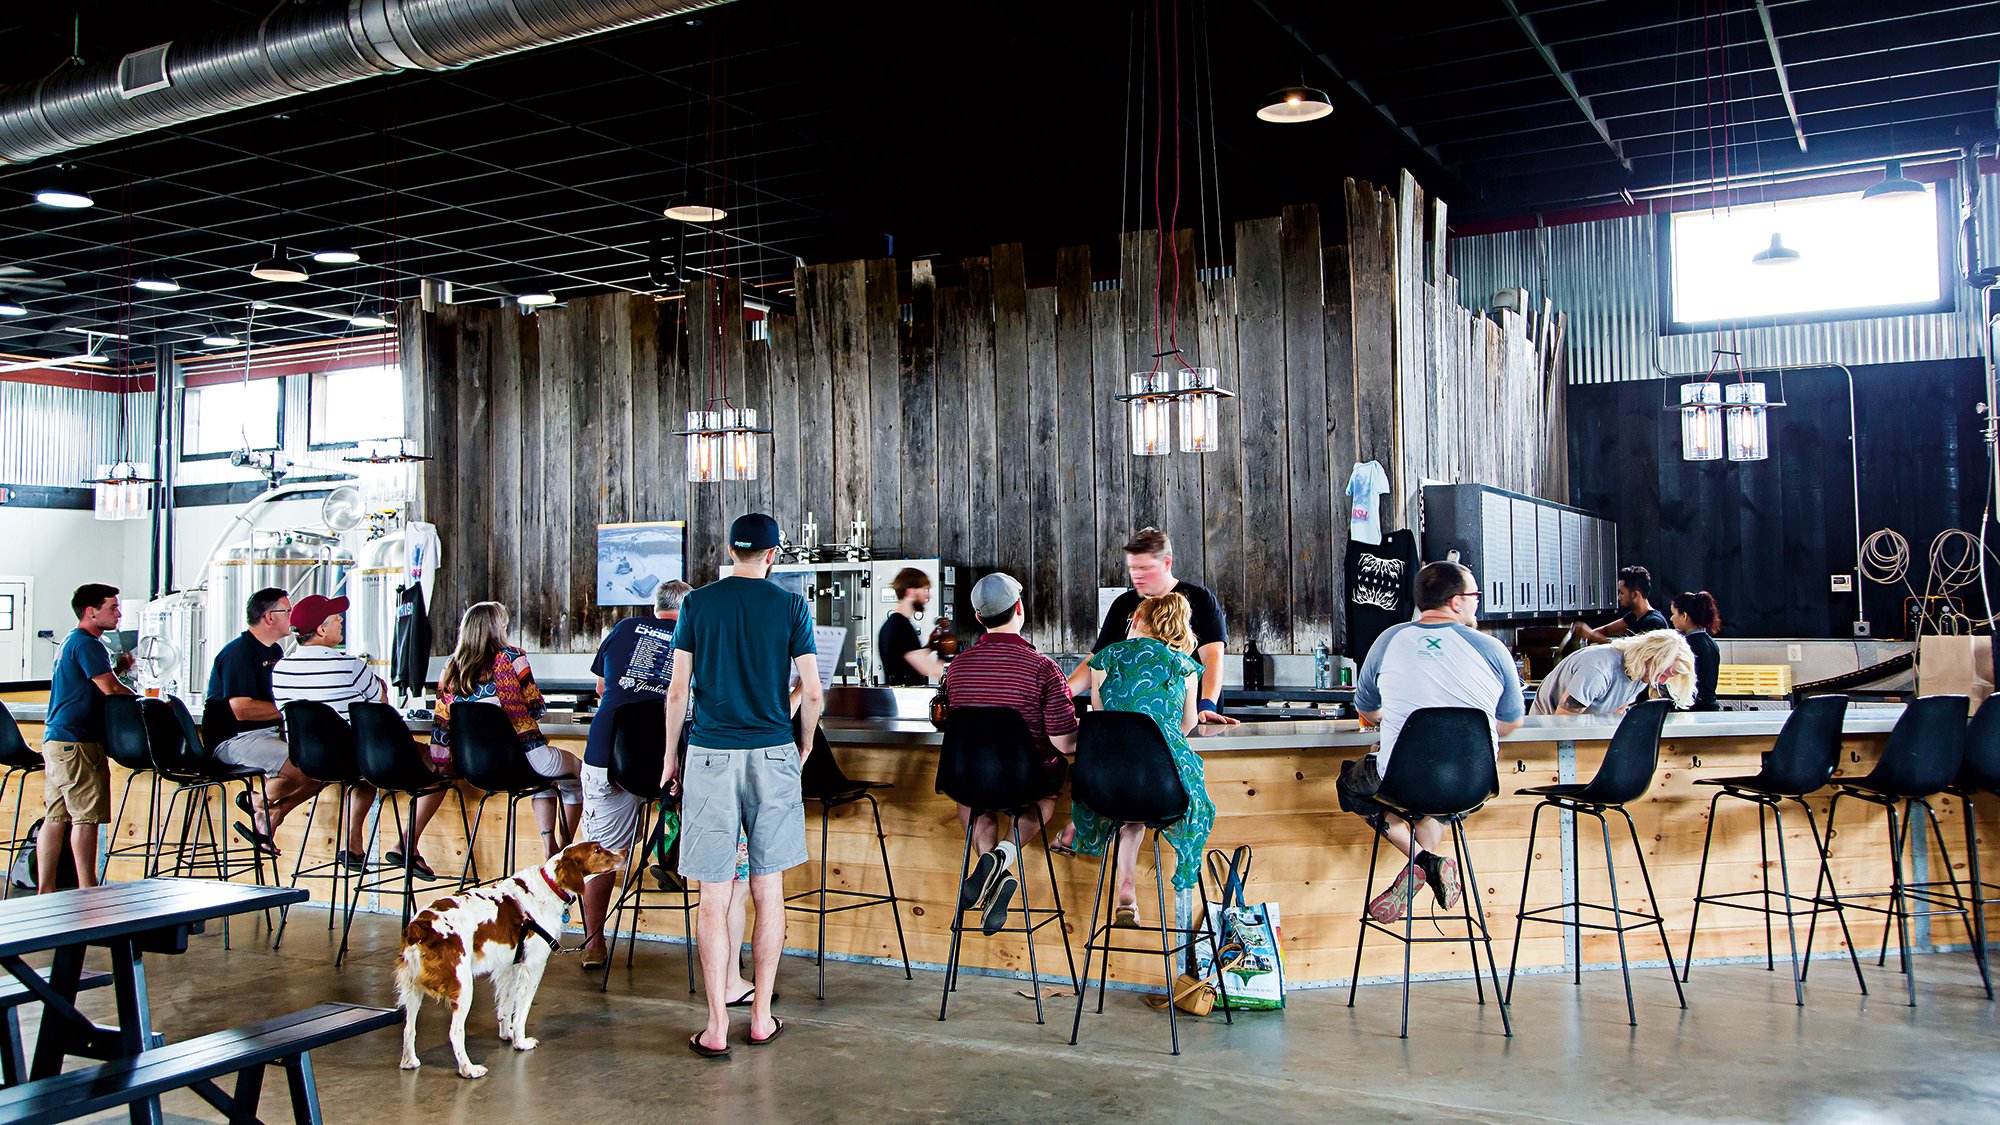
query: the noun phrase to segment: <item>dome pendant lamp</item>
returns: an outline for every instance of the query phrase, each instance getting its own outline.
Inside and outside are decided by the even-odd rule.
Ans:
[[[290,257],[286,249],[281,243],[274,247],[273,256],[261,262],[250,271],[252,276],[266,281],[292,283],[305,282],[311,277],[302,264]]]
[[[1886,163],[1884,179],[1862,191],[1863,200],[1890,200],[1925,195],[1925,188],[1921,183],[1904,177],[1902,162],[1893,160]]]
[[[1785,246],[1779,233],[1773,232],[1769,247],[1755,253],[1751,258],[1752,264],[1760,266],[1773,266],[1792,265],[1800,262],[1801,256],[1797,250]]]
[[[1288,124],[1312,121],[1331,115],[1333,107],[1327,94],[1320,89],[1300,85],[1285,87],[1273,92],[1267,100],[1267,104],[1257,110],[1256,115],[1259,119],[1275,123]]]

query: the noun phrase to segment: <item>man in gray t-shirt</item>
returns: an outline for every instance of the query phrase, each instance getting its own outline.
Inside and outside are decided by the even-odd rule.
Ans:
[[[1480,592],[1470,571],[1455,563],[1437,562],[1420,569],[1413,588],[1420,613],[1416,620],[1391,627],[1372,645],[1357,682],[1355,706],[1365,721],[1381,726],[1378,750],[1364,759],[1343,763],[1336,789],[1341,809],[1360,815],[1411,861],[1392,885],[1368,905],[1368,915],[1385,924],[1401,918],[1414,894],[1428,881],[1444,909],[1456,907],[1461,889],[1456,863],[1436,850],[1444,835],[1443,823],[1423,818],[1412,824],[1374,799],[1405,721],[1418,709],[1444,707],[1474,708],[1492,715],[1495,737],[1514,731],[1523,717],[1521,684],[1507,647],[1474,628]]]

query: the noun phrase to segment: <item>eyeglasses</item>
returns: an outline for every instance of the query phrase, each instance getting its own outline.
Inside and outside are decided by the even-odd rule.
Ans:
[[[1455,596],[1456,597],[1463,597],[1478,598],[1481,596],[1481,592],[1477,590],[1467,591]]]

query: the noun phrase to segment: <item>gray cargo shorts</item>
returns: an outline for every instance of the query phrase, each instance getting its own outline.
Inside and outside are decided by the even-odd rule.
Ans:
[[[750,876],[775,874],[808,862],[801,780],[801,761],[798,746],[789,742],[781,745],[754,749],[715,750],[689,745],[681,782],[682,814],[679,871],[683,878],[703,883],[728,883],[735,877],[738,830],[747,835]]]

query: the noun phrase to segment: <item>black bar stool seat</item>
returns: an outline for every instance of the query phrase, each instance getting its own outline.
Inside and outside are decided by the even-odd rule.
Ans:
[[[885,906],[891,910],[906,978],[913,979],[878,802],[871,791],[893,787],[893,783],[855,780],[843,772],[822,729],[815,729],[813,750],[801,768],[802,798],[819,805],[822,831],[819,853],[819,884],[786,896],[786,909],[815,916],[819,922],[816,961],[818,971],[817,998],[823,1001],[827,916],[847,911]],[[829,886],[829,821],[833,809],[865,800],[870,808],[885,878],[886,894]],[[829,896],[843,901],[829,907]],[[793,733],[798,734],[796,716]]]
[[[1096,1012],[1103,1013],[1112,952],[1150,954],[1156,950],[1113,944],[1115,918],[1100,925],[1108,882],[1115,907],[1116,883],[1107,876],[1116,868],[1120,852],[1119,829],[1137,823],[1152,832],[1157,912],[1157,930],[1166,996],[1171,1001],[1177,979],[1176,961],[1199,942],[1208,942],[1213,965],[1222,964],[1216,925],[1177,926],[1168,924],[1165,879],[1161,858],[1160,832],[1186,815],[1190,800],[1162,731],[1152,718],[1139,712],[1093,711],[1080,715],[1076,761],[1071,772],[1072,797],[1110,823],[1110,842],[1101,858],[1070,1044],[1077,1045],[1094,952],[1102,954]],[[1180,1054],[1177,1005],[1167,1002],[1172,1054]],[[1226,987],[1226,973],[1217,972],[1225,1023],[1234,1024]],[[1209,901],[1199,867],[1196,888],[1204,905]]]
[[[255,846],[247,846],[248,861],[232,859],[228,829],[229,809],[226,799],[219,823],[211,816],[210,794],[227,795],[229,785],[240,784],[246,796],[262,792],[266,774],[255,767],[233,765],[217,759],[202,738],[186,706],[177,697],[139,698],[137,703],[144,722],[151,759],[163,780],[173,785],[160,821],[163,835],[173,818],[176,803],[182,804],[182,829],[171,872],[158,870],[165,848],[155,852],[153,874],[194,877],[204,866],[217,881],[233,881],[237,875],[252,874],[259,885],[264,885],[264,853]],[[231,947],[229,921],[223,923],[225,950]]]
[[[7,844],[9,849],[5,875],[0,875],[7,885],[0,897],[11,897],[13,886],[11,875],[15,860],[29,841],[22,819],[25,792],[30,776],[45,769],[42,754],[27,745],[15,719],[4,704],[0,704],[0,801],[4,801],[5,792],[10,782],[16,786],[16,801],[13,825]]]
[[[162,780],[152,758],[145,719],[139,708],[139,696],[107,696],[102,702],[106,758],[127,770],[128,774],[111,828],[111,840],[100,856],[99,875],[102,879],[112,859],[136,855],[142,861],[141,874],[152,875],[157,867],[156,854],[163,845],[164,825],[160,823]],[[137,843],[119,844],[117,838],[133,788],[143,777],[150,789],[143,836]]]
[[[1428,913],[1425,918],[1440,932],[1435,936],[1417,936],[1415,926],[1419,896],[1413,895],[1405,910],[1402,931],[1372,918],[1363,910],[1348,1004],[1352,1008],[1358,991],[1365,940],[1371,929],[1404,944],[1401,1038],[1408,1038],[1408,1015],[1413,949],[1416,944],[1465,942],[1471,952],[1474,984],[1480,1005],[1485,1003],[1478,955],[1483,945],[1506,1037],[1512,1037],[1507,995],[1501,990],[1491,936],[1479,895],[1479,886],[1462,823],[1499,792],[1492,716],[1475,708],[1420,708],[1409,715],[1395,740],[1388,768],[1374,799],[1412,824],[1428,817],[1448,825],[1462,888],[1459,915]],[[1375,870],[1383,835],[1377,831],[1372,847],[1364,904],[1374,900]],[[1446,933],[1447,926],[1464,926],[1462,934]],[[1411,864],[1406,858],[1396,877]]]
[[[970,809],[959,885],[970,876],[975,823],[985,814],[999,814],[1011,817],[1021,897],[1018,909],[1021,925],[1004,927],[1000,932],[1021,934],[1026,942],[1037,1024],[1045,1022],[1034,939],[1037,930],[1055,924],[1068,960],[1073,991],[1081,989],[1068,936],[1052,857],[1047,852],[1047,821],[1039,826],[1052,906],[1037,908],[1030,904],[1024,842],[1020,834],[1019,816],[1054,796],[1042,771],[1043,754],[1020,712],[1007,707],[964,707],[951,709],[944,731],[935,790]],[[959,902],[954,911],[939,1021],[944,1021],[951,993],[956,989],[965,916],[970,908]]]
[[[415,864],[419,843],[407,829],[400,807],[407,800],[413,814],[417,799],[446,791],[457,792],[462,827],[468,841],[465,865],[468,872],[472,866],[471,833],[464,794],[454,778],[442,776],[431,769],[428,748],[413,738],[400,712],[386,703],[355,702],[349,710],[358,774],[378,792],[378,809],[386,809],[403,838],[403,861],[400,872],[378,866],[374,870],[390,872],[382,877],[351,879],[340,947],[336,954],[336,967],[342,963],[347,950],[352,921],[361,893],[385,891],[400,898],[402,924],[407,925],[414,912]],[[370,854],[377,854],[381,838],[381,814],[378,810],[370,833]]]
[[[1908,705],[1892,729],[1874,768],[1865,777],[1837,779],[1827,814],[1827,849],[1831,850],[1837,811],[1843,797],[1868,803],[1884,809],[1892,864],[1890,887],[1887,891],[1849,892],[1840,900],[1849,908],[1885,915],[1878,965],[1886,964],[1890,926],[1897,929],[1900,967],[1905,977],[1908,1004],[1916,1005],[1908,926],[1909,918],[1956,914],[1964,919],[1969,932],[1977,933],[1969,904],[1959,890],[1938,820],[1928,800],[1944,792],[1960,775],[1969,699],[1961,694],[1921,697]],[[1919,809],[1923,812],[1938,852],[1932,862],[1947,873],[1947,880],[1917,883],[1904,880],[1904,862]],[[1974,954],[1984,982],[1990,990],[1984,955]],[[1809,930],[1807,950],[1810,955],[1813,931]],[[1874,899],[1887,899],[1886,905],[1872,905]]]
[[[1510,1003],[1523,928],[1530,921],[1564,926],[1576,932],[1575,982],[1581,984],[1581,934],[1584,929],[1616,932],[1630,1025],[1637,1024],[1624,934],[1632,929],[1657,928],[1680,1005],[1685,1010],[1686,1002],[1645,859],[1645,850],[1626,806],[1650,790],[1657,765],[1661,730],[1672,705],[1668,700],[1652,700],[1632,706],[1620,721],[1596,775],[1588,783],[1567,783],[1519,789],[1518,794],[1541,798],[1532,814],[1515,940],[1505,996]],[[1604,841],[1610,906],[1582,901],[1582,895],[1556,905],[1529,910],[1527,896],[1536,851],[1535,843],[1540,813],[1546,808],[1598,818]],[[1642,911],[1621,905],[1615,863],[1606,813],[1615,811],[1626,821],[1650,910]],[[1589,911],[1609,914],[1608,922],[1584,921]],[[1581,871],[1573,856],[1571,869]]]
[[[1840,924],[1861,993],[1868,993],[1840,897],[1829,876],[1826,838],[1820,833],[1812,808],[1804,798],[1827,785],[1837,765],[1847,700],[1843,694],[1806,697],[1793,708],[1769,751],[1763,755],[1759,774],[1697,780],[1695,784],[1719,789],[1711,800],[1686,954],[1681,970],[1683,983],[1690,978],[1700,912],[1704,905],[1752,911],[1765,916],[1767,970],[1775,970],[1774,917],[1785,918],[1795,987],[1795,1004],[1803,1006],[1808,961],[1802,959],[1796,933],[1796,917],[1832,912]],[[1704,889],[1719,800],[1725,796],[1754,803],[1759,809],[1761,888],[1712,894]],[[1804,811],[1818,862],[1817,885],[1829,893],[1799,896],[1791,890],[1783,821],[1783,804],[1788,800]],[[1774,892],[1770,885],[1769,833],[1766,827],[1766,815],[1775,827],[1781,890]]]
[[[324,861],[306,867],[305,856],[313,822],[325,789],[317,790],[310,799],[289,885],[295,887],[301,879],[327,882],[329,891],[328,930],[332,930],[339,905],[348,904],[347,884],[365,870],[366,855],[355,858],[363,867],[359,871],[340,862],[347,840],[347,794],[351,786],[363,784],[352,727],[332,706],[318,701],[296,700],[282,705],[283,723],[290,763],[307,777],[325,786],[334,787],[336,799],[332,854]],[[289,908],[281,907],[279,924],[272,949],[280,948],[288,921]]]
[[[451,756],[454,768],[463,780],[482,793],[474,809],[466,863],[459,889],[507,878],[516,868],[518,808],[520,801],[551,793],[555,787],[554,781],[538,773],[529,762],[526,751],[502,708],[484,703],[467,703],[451,707]],[[500,871],[487,880],[477,880],[476,842],[486,801],[497,794],[507,799],[502,865]]]
[[[646,867],[644,859],[666,811],[678,806],[678,798],[666,795],[659,786],[665,758],[664,707],[659,701],[640,701],[621,705],[614,713],[609,777],[612,783],[641,801],[636,835],[629,851],[621,892],[607,914],[605,928],[609,938],[600,990],[607,990],[619,939],[618,920],[629,908],[632,922],[626,933],[628,971],[633,965],[639,921],[648,896],[673,897],[679,900],[673,907],[682,914],[684,947],[690,994],[695,991],[695,942],[692,915],[700,893],[683,881],[678,887],[646,888],[640,876]],[[684,724],[681,751],[684,758],[686,742]]]

